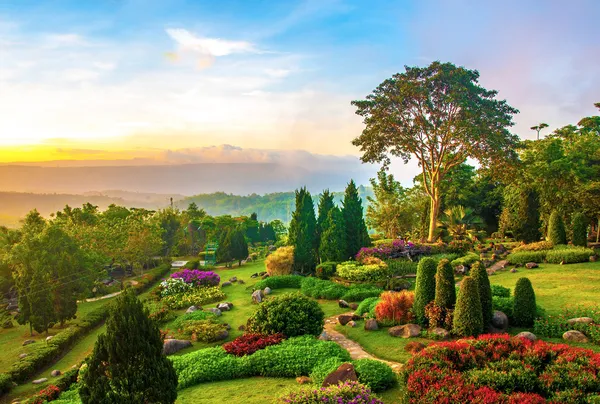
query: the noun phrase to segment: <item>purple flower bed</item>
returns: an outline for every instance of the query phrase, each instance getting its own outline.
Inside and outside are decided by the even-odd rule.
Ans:
[[[389,243],[383,244],[373,247],[364,247],[360,249],[355,258],[357,261],[361,261],[369,257],[375,257],[384,260],[395,258],[407,257],[408,252],[425,253],[425,251],[420,251],[420,247],[418,247],[410,241],[406,242],[400,239],[396,239]]]
[[[192,284],[196,286],[215,286],[219,285],[220,281],[220,276],[211,271],[201,271],[196,269],[192,270],[188,269],[184,269],[182,270],[171,274],[171,278],[178,278],[182,279],[185,283]]]

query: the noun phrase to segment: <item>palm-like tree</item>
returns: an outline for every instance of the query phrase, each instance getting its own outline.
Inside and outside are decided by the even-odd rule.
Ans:
[[[445,210],[438,220],[438,229],[443,229],[455,240],[473,240],[477,239],[476,231],[478,226],[483,223],[481,219],[473,213],[472,209],[461,206],[454,206]]]

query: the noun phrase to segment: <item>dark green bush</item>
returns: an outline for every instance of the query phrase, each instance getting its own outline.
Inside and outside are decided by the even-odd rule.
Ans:
[[[413,311],[417,320],[421,324],[425,324],[426,320],[425,315],[425,306],[431,301],[435,300],[436,280],[436,261],[432,258],[427,257],[420,260],[417,270],[417,274],[415,290],[415,299],[413,307]]]
[[[567,244],[566,232],[563,220],[559,213],[557,211],[553,211],[549,218],[547,239],[555,246]]]
[[[513,315],[514,298],[509,296],[507,297],[493,296],[492,299],[493,310],[501,311],[508,316],[510,324],[512,324],[514,320]]]
[[[371,285],[351,285],[347,290],[341,297],[341,299],[350,302],[359,302],[364,300],[368,298],[377,297],[382,293],[382,289],[378,287]]]
[[[379,392],[387,390],[396,384],[397,380],[396,376],[391,368],[386,364],[377,360],[367,359],[361,359],[353,362],[359,382],[371,388],[375,392]]]
[[[283,333],[287,338],[302,335],[312,335],[317,336],[321,334],[324,323],[324,313],[317,302],[298,293],[288,293],[278,296],[276,296],[261,303],[255,312],[248,321],[248,332],[263,334],[272,334]]]
[[[238,357],[227,353],[221,346],[218,347],[203,349],[184,355],[171,357],[172,362],[178,376],[178,388],[181,389],[205,382],[225,380],[248,377],[252,374],[248,360],[244,357]]]
[[[301,289],[302,293],[310,297],[317,299],[321,299],[334,300],[341,299],[348,289],[346,286],[329,281],[309,277],[302,280]]]
[[[185,266],[185,268],[190,269],[197,269],[200,267],[200,263],[199,260],[190,260],[192,261],[188,261],[188,262]]]
[[[417,263],[406,259],[392,259],[385,261],[392,276],[402,276],[410,274],[417,274]]]
[[[572,223],[572,244],[576,246],[587,247],[587,225],[585,216],[581,213],[577,213],[573,216]]]
[[[473,336],[477,336],[483,332],[483,319],[481,303],[477,281],[468,275],[462,280],[455,308],[453,322],[453,334],[464,337]]]
[[[469,253],[466,255],[458,258],[452,261],[451,260],[451,265],[454,267],[461,265],[469,267],[473,264],[479,260],[479,255],[474,253]]]
[[[253,286],[254,290],[263,289],[267,287],[271,289],[292,288],[300,288],[302,281],[304,277],[297,275],[283,275],[279,276],[272,276],[262,280],[258,282]]]
[[[478,287],[482,313],[484,330],[491,322],[493,313],[492,302],[492,294],[491,287],[487,272],[484,266],[478,260],[471,268],[470,276],[476,281]]]
[[[528,278],[519,278],[516,284],[514,294],[513,313],[514,325],[518,326],[529,327],[533,326],[536,315],[536,300],[534,291],[531,283]]]
[[[454,274],[454,270],[448,259],[442,259],[438,264],[435,278],[436,282],[435,300],[435,304],[439,307],[448,309],[452,309],[454,307],[456,300],[456,294]]]
[[[588,262],[590,257],[590,256],[594,255],[594,250],[589,248],[569,246],[558,246],[552,250],[547,252],[546,259],[547,263],[560,264],[562,261],[566,264]]]
[[[492,296],[503,297],[510,297],[511,293],[511,289],[500,285],[493,284],[492,286],[491,284],[491,292]]]
[[[517,265],[525,265],[526,263],[533,262],[540,263],[544,262],[549,251],[524,251],[512,253],[507,256],[507,259],[509,263]]]
[[[335,274],[337,264],[338,263],[329,261],[319,264],[316,268],[316,276],[321,279],[327,280],[332,276]]]
[[[379,297],[372,297],[365,299],[359,304],[357,309],[354,313],[357,315],[362,316],[366,313],[369,313],[374,312],[374,309],[377,304],[379,300]]]
[[[0,373],[0,396],[7,393],[11,390],[12,386],[12,381],[10,375],[4,373]]]

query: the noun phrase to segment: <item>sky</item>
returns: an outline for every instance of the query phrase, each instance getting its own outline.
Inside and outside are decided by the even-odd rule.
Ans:
[[[551,126],[546,132],[597,113],[592,103],[600,101],[600,0],[508,0],[503,2],[455,0],[388,1],[302,0],[298,1],[106,0],[48,1],[0,0],[0,162],[80,159],[89,160],[154,159],[179,154],[222,157],[223,150],[234,150],[246,160],[260,160],[261,151],[299,151],[328,156],[360,156],[350,140],[360,135],[363,125],[350,101],[364,98],[382,81],[409,66],[424,66],[435,60],[447,61],[479,71],[482,86],[499,91],[498,97],[520,110],[512,130],[524,139],[536,136],[528,127],[544,121]],[[415,165],[399,171],[397,178],[415,174]]]

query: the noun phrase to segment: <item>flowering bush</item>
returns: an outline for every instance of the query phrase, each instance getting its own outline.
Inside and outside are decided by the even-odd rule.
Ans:
[[[583,402],[597,394],[600,388],[600,354],[584,349],[571,347],[563,344],[552,344],[541,341],[533,341],[504,335],[484,335],[476,339],[463,339],[458,341],[433,343],[412,357],[403,370],[403,379],[406,384],[408,400],[412,403],[464,402],[486,403],[546,403],[548,399],[552,402]]]
[[[190,283],[186,283],[183,279],[179,278],[171,278],[161,282],[160,287],[160,297],[172,296],[185,293],[193,289],[193,285]]]
[[[55,400],[60,396],[61,390],[57,386],[53,385],[49,385],[49,386],[42,390],[37,393],[32,400],[32,404],[40,404]]]
[[[453,321],[453,309],[448,309],[444,307],[439,306],[433,301],[425,305],[424,314],[426,319],[427,319],[429,326],[434,328],[438,327],[448,329],[446,330],[451,330]]]
[[[191,269],[184,269],[182,270],[171,274],[171,279],[182,279],[185,283],[190,284],[197,287],[208,286],[215,286],[219,285],[220,280],[220,276],[211,271],[201,271],[197,269],[189,270]]]
[[[561,314],[554,316],[546,316],[541,318],[537,318],[534,322],[534,332],[540,336],[552,338],[561,338],[564,332],[571,330],[577,330],[583,333],[596,344],[600,344],[600,305],[593,307],[585,307],[565,308]],[[567,320],[580,317],[589,317],[593,320],[592,324],[581,323],[569,324]]]
[[[383,402],[373,394],[369,388],[355,381],[347,381],[347,382],[318,389],[308,389],[297,392],[290,393],[280,398],[278,402],[285,403],[295,404],[318,403],[355,404],[383,404]]]
[[[223,349],[228,353],[237,356],[242,356],[249,355],[268,346],[278,344],[285,338],[283,334],[279,333],[279,334],[264,335],[260,334],[245,334],[236,338],[232,341],[223,345]]]
[[[197,288],[187,292],[183,293],[165,296],[162,300],[170,309],[180,309],[194,305],[198,306],[223,300],[226,296],[219,287],[210,287],[206,288]]]
[[[339,264],[336,269],[338,276],[344,279],[352,281],[359,281],[372,282],[381,281],[387,279],[389,275],[389,271],[387,265],[382,261],[378,259],[377,263],[364,265],[360,265],[360,263],[350,261]]]
[[[375,307],[375,313],[377,321],[387,325],[405,324],[413,320],[412,308],[414,301],[414,293],[406,291],[398,292],[393,292],[384,292],[380,297],[380,301]]]
[[[415,248],[415,245],[411,242],[406,242],[403,240],[398,239],[390,242],[378,243],[373,247],[365,247],[361,248],[355,257],[357,261],[361,262],[370,257],[375,257],[384,260],[392,258],[400,258],[406,250]]]

